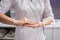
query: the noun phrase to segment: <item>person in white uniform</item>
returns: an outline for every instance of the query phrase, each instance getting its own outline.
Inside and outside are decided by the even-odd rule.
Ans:
[[[4,23],[12,25],[16,25],[15,39],[16,40],[45,40],[45,37],[43,33],[43,27],[52,23],[54,19],[54,17],[50,3],[50,0],[1,0],[0,5],[0,21]],[[3,13],[5,13],[9,10],[11,10],[12,8],[14,12],[15,10],[15,15],[16,15],[15,19],[8,17]],[[12,14],[11,13],[11,15],[12,15]]]

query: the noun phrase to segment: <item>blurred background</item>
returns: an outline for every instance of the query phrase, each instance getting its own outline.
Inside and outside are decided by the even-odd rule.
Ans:
[[[56,19],[60,19],[60,0],[49,0],[51,1],[51,5],[54,13]]]

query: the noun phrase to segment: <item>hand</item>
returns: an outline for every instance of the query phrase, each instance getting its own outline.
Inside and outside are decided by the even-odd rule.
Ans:
[[[37,24],[24,24],[24,27],[35,28],[39,25]]]
[[[38,23],[40,27],[44,26],[43,22],[40,22]]]
[[[42,22],[38,22],[40,23],[31,24],[33,25],[29,24],[25,24],[24,26],[33,28],[42,27],[43,26]]]
[[[24,17],[25,21],[25,24],[34,24],[37,23],[31,20],[32,19],[25,18]]]
[[[16,26],[21,26],[25,24],[34,24],[35,22],[27,18],[22,18],[24,19],[16,20],[15,23]]]

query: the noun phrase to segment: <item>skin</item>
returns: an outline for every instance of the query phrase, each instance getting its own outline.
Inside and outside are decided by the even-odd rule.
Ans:
[[[45,20],[44,18],[42,22],[38,22],[38,23],[32,25],[28,24],[23,25],[26,26],[34,28],[46,26],[51,24],[53,21],[51,18],[45,18]]]
[[[17,20],[11,18],[5,15],[3,15],[5,14],[0,12],[0,22],[12,25],[21,26],[25,24],[32,24],[36,23],[31,20],[26,18],[25,18]]]
[[[24,18],[17,20],[11,18],[5,15],[3,15],[5,14],[0,12],[0,22],[7,24],[18,26],[23,26],[27,27],[34,28],[45,26],[50,24],[53,20],[51,18],[47,18],[43,19],[43,21],[38,23],[33,21],[34,20],[27,19],[29,18]]]

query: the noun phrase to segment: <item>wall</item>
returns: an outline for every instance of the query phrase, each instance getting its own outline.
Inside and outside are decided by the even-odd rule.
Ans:
[[[60,19],[60,0],[51,0],[51,3],[54,14],[56,19]]]

